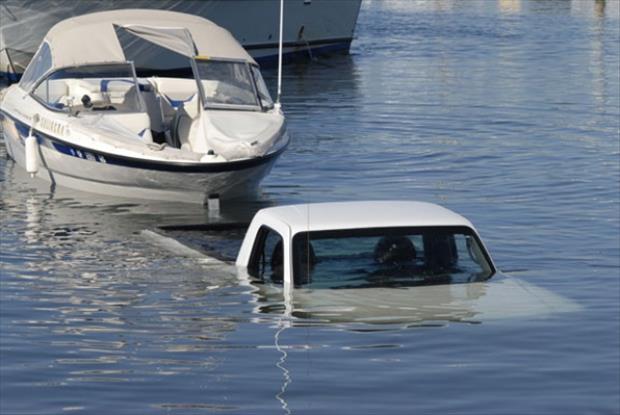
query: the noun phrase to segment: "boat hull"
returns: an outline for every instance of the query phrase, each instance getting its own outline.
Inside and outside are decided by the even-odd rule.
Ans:
[[[35,177],[57,185],[88,192],[120,197],[194,203],[204,203],[207,196],[216,194],[223,199],[245,199],[254,197],[262,180],[270,171],[286,145],[274,152],[258,158],[228,162],[208,163],[177,163],[135,158],[105,153],[74,145],[56,137],[37,131],[39,168]],[[5,113],[0,113],[7,153],[24,170],[26,165],[25,143],[30,127]]]

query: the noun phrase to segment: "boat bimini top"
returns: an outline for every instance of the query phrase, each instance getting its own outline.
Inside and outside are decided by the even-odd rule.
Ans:
[[[117,148],[119,140],[123,142],[122,148],[131,151],[136,138],[150,146],[150,150],[139,151],[138,157],[185,161],[222,162],[259,157],[281,150],[288,143],[283,114],[274,105],[255,61],[228,31],[203,18],[171,11],[130,9],[95,13],[68,19],[57,24],[49,31],[18,85],[48,110],[68,114],[73,120],[71,130],[74,137],[82,130],[99,143]],[[156,155],[150,154],[155,145],[160,151]]]
[[[28,67],[20,84],[26,90],[45,74],[61,68],[108,63],[117,63],[133,60],[138,68],[154,51],[146,46],[136,50],[129,42],[122,45],[123,31],[180,55],[190,58],[197,56],[240,61],[256,64],[254,60],[243,48],[228,31],[203,18],[170,11],[129,9],[94,13],[67,19],[53,26],[47,34],[34,58],[35,64]]]

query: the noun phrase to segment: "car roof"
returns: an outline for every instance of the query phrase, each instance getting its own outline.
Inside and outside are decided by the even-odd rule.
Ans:
[[[282,222],[289,226],[292,234],[308,231],[317,231],[393,227],[442,226],[465,226],[475,230],[472,224],[464,217],[448,209],[432,203],[413,201],[352,201],[350,202],[339,202],[300,204],[274,207],[263,209],[257,213],[257,217]]]

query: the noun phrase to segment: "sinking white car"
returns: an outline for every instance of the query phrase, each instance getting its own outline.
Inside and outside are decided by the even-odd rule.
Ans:
[[[311,204],[276,207],[262,210],[256,214],[247,232],[236,261],[236,266],[247,269],[249,275],[260,280],[301,288],[329,288],[334,289],[380,287],[401,287],[485,281],[495,275],[496,269],[473,225],[465,218],[443,207],[428,202],[350,202]]]
[[[231,257],[214,263],[234,271],[240,280],[254,287],[260,311],[283,310],[269,305],[284,300],[285,309],[292,315],[340,321],[384,322],[415,322],[433,320],[479,321],[500,318],[547,315],[551,313],[579,310],[579,306],[570,300],[522,280],[499,273],[474,226],[464,217],[443,207],[430,203],[402,201],[374,201],[307,204],[266,208],[256,213],[246,232],[234,264]],[[230,254],[230,241],[220,235],[201,246],[218,257],[217,245],[227,245]]]

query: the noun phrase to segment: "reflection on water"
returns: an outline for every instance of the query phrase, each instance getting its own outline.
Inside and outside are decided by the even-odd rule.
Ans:
[[[280,390],[276,395],[276,399],[281,403],[283,411],[287,414],[291,414],[291,410],[288,408],[288,404],[285,399],[284,395],[288,386],[292,381],[289,370],[285,366],[286,360],[288,356],[286,350],[280,346],[279,341],[279,336],[286,328],[285,324],[280,323],[280,327],[275,335],[275,343],[276,349],[283,355],[280,359],[276,364],[277,367],[282,370],[283,382],[282,386]]]
[[[514,13],[520,13],[521,11],[522,5],[521,0],[498,0],[498,5],[500,12],[505,13],[511,14]]]
[[[528,413],[619,413],[620,338],[619,334],[620,200],[618,9],[618,1],[370,1],[363,4],[352,55],[285,67],[284,104],[293,141],[264,184],[262,197],[252,204],[222,206],[221,215],[212,219],[202,207],[107,198],[56,188],[30,179],[6,157],[5,145],[0,143],[0,413],[154,413],[201,414],[220,411],[243,414],[304,413],[451,413],[512,414],[515,408]],[[525,306],[507,285],[444,287],[425,296],[419,291],[369,291],[365,294],[300,291],[285,299],[274,287],[240,284],[237,276],[199,258],[178,256],[145,239],[140,231],[166,225],[204,223],[210,221],[244,222],[261,206],[294,202],[381,198],[422,200],[441,203],[473,220],[500,269],[519,269],[518,280],[541,288],[581,305],[580,312],[514,317]],[[499,301],[509,318],[487,318]],[[367,324],[376,317],[392,324]],[[265,70],[273,86],[276,71]]]
[[[292,325],[303,325],[327,322],[377,324],[386,325],[425,326],[431,323],[446,324],[450,322],[471,323],[486,323],[504,319],[511,320],[522,318],[543,318],[558,313],[573,313],[582,309],[580,305],[543,288],[530,284],[525,281],[499,274],[489,281],[465,284],[450,284],[415,287],[385,288],[380,286],[360,288],[338,289],[321,288],[317,289],[299,288],[286,292],[269,284],[253,283],[256,307],[255,312],[293,317]],[[240,279],[250,281],[242,271]]]

